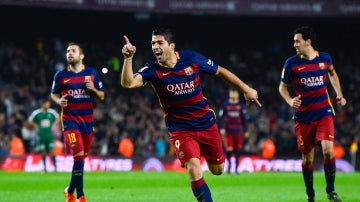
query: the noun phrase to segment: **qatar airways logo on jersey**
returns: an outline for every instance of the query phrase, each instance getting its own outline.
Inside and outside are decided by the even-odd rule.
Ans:
[[[301,77],[300,82],[303,84],[309,87],[324,85],[324,83],[323,76],[317,76],[315,77],[302,78]]]
[[[187,94],[191,93],[195,91],[194,82],[195,81],[191,81],[189,82],[174,84],[170,84],[166,87],[169,92],[173,92],[175,94],[173,95],[178,95]]]
[[[69,89],[67,92],[67,94],[73,97],[74,98],[88,98],[91,96],[87,94],[85,90],[86,89]]]
[[[236,118],[240,116],[240,115],[239,111],[230,111],[227,113],[229,117],[234,118]]]

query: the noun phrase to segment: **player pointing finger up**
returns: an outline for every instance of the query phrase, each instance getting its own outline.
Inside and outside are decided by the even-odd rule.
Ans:
[[[131,44],[127,36],[124,35],[124,39],[126,44],[124,46],[122,49],[122,52],[125,57],[128,58],[132,57],[135,53],[136,51],[136,47]]]
[[[246,100],[259,106],[258,95],[256,90],[250,87],[234,74],[225,68],[217,64],[208,58],[195,51],[189,50],[175,50],[175,45],[174,34],[169,29],[157,29],[152,32],[152,39],[151,41],[152,51],[156,59],[156,62],[148,62],[137,72],[133,75],[133,68],[132,57],[137,49],[130,42],[128,38],[124,35],[125,43],[122,52],[124,56],[124,60],[121,78],[121,85],[125,88],[132,88],[143,87],[147,82],[151,85],[158,96],[160,104],[164,112],[166,125],[169,131],[169,136],[177,156],[180,161],[182,166],[186,168],[190,179],[190,187],[197,201],[206,202],[213,202],[210,190],[203,176],[200,160],[201,155],[205,158],[211,173],[215,175],[219,175],[223,173],[224,169],[225,155],[223,152],[222,141],[216,121],[216,117],[214,111],[210,109],[209,104],[203,94],[200,83],[200,77],[201,73],[205,73],[219,77],[231,84],[241,91],[246,96]]]

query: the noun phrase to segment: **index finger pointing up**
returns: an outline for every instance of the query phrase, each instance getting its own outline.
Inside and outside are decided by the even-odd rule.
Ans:
[[[127,36],[125,35],[123,36],[126,44],[131,44]]]

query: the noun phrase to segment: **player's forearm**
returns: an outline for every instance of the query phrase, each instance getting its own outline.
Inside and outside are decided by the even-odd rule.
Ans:
[[[251,88],[240,79],[236,76],[234,75],[232,76],[230,75],[228,82],[234,86],[237,86],[243,93],[247,94],[247,93]]]
[[[27,122],[29,123],[29,125],[33,127],[35,131],[38,131],[38,127],[36,123],[32,121]]]
[[[342,90],[341,92],[341,87],[340,83],[339,78],[335,72],[334,74],[330,76],[330,81],[338,97],[343,97]]]
[[[56,103],[60,105],[60,95],[51,93],[50,96],[51,94],[51,99]]]
[[[60,118],[57,118],[53,125],[53,126],[58,125],[60,124],[61,120]]]
[[[92,92],[94,92],[96,96],[99,100],[103,101],[105,97],[105,95],[104,91],[101,91],[96,89]]]
[[[132,86],[131,85],[133,78],[132,61],[132,57],[130,58],[124,58],[124,61],[121,76],[121,83],[122,87],[128,88]]]
[[[290,95],[287,88],[287,85],[286,85],[282,83],[279,86],[279,92],[283,99],[290,105],[292,97]]]
[[[231,84],[232,85],[237,87],[244,93],[245,93],[251,88],[246,84],[241,80],[241,79],[231,72],[225,68],[224,68],[220,66],[219,67],[217,74],[220,77],[224,80]]]

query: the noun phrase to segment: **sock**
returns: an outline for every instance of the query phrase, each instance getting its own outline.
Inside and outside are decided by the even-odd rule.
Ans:
[[[232,153],[230,152],[226,152],[226,156],[228,163],[228,168],[227,172],[230,173],[231,169],[231,159]]]
[[[236,151],[235,154],[235,160],[236,158],[235,165],[235,173],[238,173],[238,171],[237,168],[238,170],[239,160],[241,153],[240,151]]]
[[[55,171],[57,171],[56,162],[56,156],[54,155],[53,154],[52,159],[54,165]]]
[[[334,191],[334,187],[335,175],[336,171],[335,158],[331,158],[333,159],[324,159],[324,168],[326,183],[326,192],[329,194],[333,192]]]
[[[198,202],[213,202],[211,195],[211,194],[210,190],[205,181],[204,178],[202,178],[196,181],[192,181],[191,183],[191,186],[193,193],[196,198]]]
[[[302,166],[302,171],[305,184],[306,188],[306,192],[309,198],[314,198],[315,196],[315,192],[313,186],[313,165],[306,167],[303,163]]]
[[[78,198],[84,195],[83,188],[83,177],[84,165],[84,161],[74,161],[72,176],[73,174],[74,183],[76,188],[77,194],[77,198]]]
[[[74,193],[75,187],[75,180],[74,175],[72,172],[70,183],[68,187],[68,193]]]
[[[42,158],[44,167],[44,171],[47,171],[46,166],[46,155],[42,155]]]
[[[79,197],[83,195],[84,195],[83,188],[83,173],[84,161],[74,161],[70,183],[68,189],[68,193],[74,193],[75,187],[76,189],[78,198]]]

